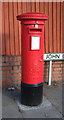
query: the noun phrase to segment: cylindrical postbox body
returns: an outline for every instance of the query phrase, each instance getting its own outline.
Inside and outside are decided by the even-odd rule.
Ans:
[[[42,101],[43,91],[43,87],[44,77],[43,79],[44,73],[44,62],[43,58],[44,50],[44,21],[49,18],[47,16],[40,13],[23,13],[25,14],[20,14],[22,15],[17,16],[17,19],[21,21],[22,29],[22,40],[21,44],[22,54],[22,77],[21,88],[22,86],[21,93],[21,103],[25,104],[26,105],[32,105],[30,106],[39,105]]]

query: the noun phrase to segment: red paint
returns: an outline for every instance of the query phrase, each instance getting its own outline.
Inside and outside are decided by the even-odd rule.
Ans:
[[[22,25],[22,47],[21,45],[22,53],[22,82],[28,84],[38,84],[44,82],[44,77],[43,79],[44,73],[44,63],[43,59],[44,49],[44,20],[45,20],[49,18],[45,15],[38,13],[25,13],[27,14],[22,14],[18,16],[17,15],[17,19],[21,21]],[[39,36],[40,38],[40,49],[38,50],[31,50],[31,37],[34,36]],[[35,28],[35,24],[38,24],[38,28]]]

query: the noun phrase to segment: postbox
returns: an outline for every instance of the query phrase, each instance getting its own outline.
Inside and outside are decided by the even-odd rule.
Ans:
[[[41,13],[25,13],[17,16],[17,20],[21,21],[21,26],[22,30],[21,34],[22,34],[21,42],[22,58],[22,73],[21,90],[21,103],[25,105],[31,106],[35,106],[40,104],[42,102],[43,96],[43,91],[44,75],[44,62],[43,58],[44,52],[44,23],[46,19],[47,21],[48,17],[48,16]]]

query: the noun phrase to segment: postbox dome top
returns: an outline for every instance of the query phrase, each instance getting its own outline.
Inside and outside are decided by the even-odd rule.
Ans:
[[[48,16],[42,13],[35,13],[31,12],[33,13],[24,13],[20,15],[17,16],[17,20],[21,20],[26,19],[24,20],[29,19],[34,19],[47,20],[48,18]]]

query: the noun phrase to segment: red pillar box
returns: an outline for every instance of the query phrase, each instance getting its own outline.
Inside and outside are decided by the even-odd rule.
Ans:
[[[38,105],[42,102],[43,91],[43,87],[44,77],[43,79],[44,73],[44,62],[43,58],[44,52],[44,21],[48,19],[48,16],[45,15],[41,13],[25,13],[17,16],[17,20],[20,20],[22,25],[22,42],[21,46],[22,52],[22,74],[21,91],[21,103],[27,105],[33,106]]]

